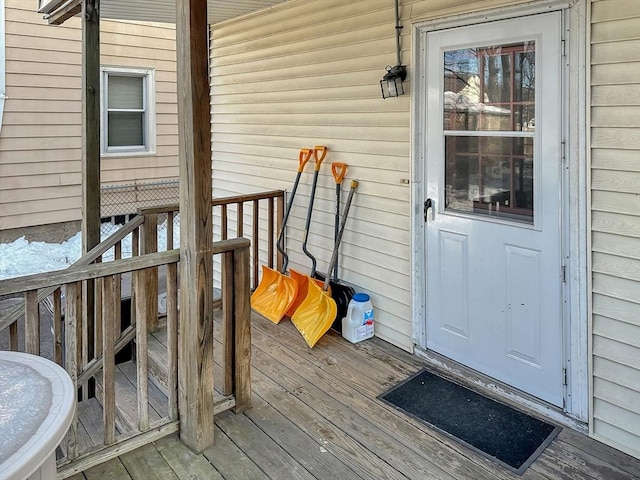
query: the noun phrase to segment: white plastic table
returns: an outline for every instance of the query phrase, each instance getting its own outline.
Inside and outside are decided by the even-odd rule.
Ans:
[[[0,351],[0,480],[48,480],[56,478],[56,467],[55,450],[62,440],[68,429],[74,414],[76,402],[73,384],[67,373],[58,365],[44,358],[24,353]]]

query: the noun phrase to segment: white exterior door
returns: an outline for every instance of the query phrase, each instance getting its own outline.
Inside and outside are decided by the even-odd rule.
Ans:
[[[426,347],[553,404],[563,406],[563,336],[561,228],[561,13],[538,15],[428,33],[426,71],[426,193],[430,203],[425,205],[427,265]]]

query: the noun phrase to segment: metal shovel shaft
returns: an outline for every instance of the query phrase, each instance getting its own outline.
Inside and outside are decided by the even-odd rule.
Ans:
[[[352,179],[351,183],[349,195],[347,199],[344,212],[341,220],[340,227],[338,234],[335,241],[334,248],[328,269],[328,273],[333,269],[337,261],[338,255],[338,251],[339,247],[344,231],[348,214],[352,201],[353,196],[358,185],[358,181]],[[323,290],[328,290],[330,282],[330,274],[326,275]]]

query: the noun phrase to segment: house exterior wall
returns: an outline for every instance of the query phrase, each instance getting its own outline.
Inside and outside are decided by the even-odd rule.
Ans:
[[[286,3],[259,14],[217,25],[212,32],[212,127],[214,170],[214,193],[245,193],[263,189],[289,189],[294,180],[299,148],[322,144],[330,147],[326,163],[343,162],[350,166],[344,186],[345,198],[349,179],[360,180],[340,250],[340,278],[371,294],[376,316],[376,335],[407,350],[412,350],[411,262],[411,128],[410,124],[411,84],[405,81],[406,96],[382,101],[379,82],[385,72],[384,67],[396,63],[394,19],[394,2],[387,0],[364,0],[349,2],[338,0],[312,0]],[[335,201],[335,184],[328,166],[321,168],[307,249],[318,258],[319,271],[324,272],[331,256]],[[496,0],[471,3],[461,0],[431,1],[405,1],[401,2],[402,41],[402,63],[411,67],[411,23],[440,16],[516,3]],[[292,267],[308,273],[310,265],[301,248],[313,168],[306,167],[288,223],[288,250]]]
[[[73,18],[61,26],[50,26],[34,9],[34,3],[21,0],[6,0],[6,87],[7,97],[0,139],[0,230],[78,220],[81,216],[81,169],[82,147],[81,79],[81,28],[79,19]],[[155,68],[156,92],[157,146],[155,155],[105,157],[102,161],[102,180],[104,184],[146,182],[177,178],[178,169],[175,30],[174,25],[101,21],[101,63],[106,66]]]
[[[591,2],[590,28],[591,142],[591,193],[590,220],[592,299],[591,317],[592,367],[592,397],[590,429],[594,437],[634,455],[640,456],[640,116],[640,4],[633,0],[600,0]]]
[[[405,82],[406,96],[382,101],[378,84],[386,65],[395,63],[394,6],[389,0],[364,0],[348,2],[337,0],[301,0],[216,26],[212,32],[212,112],[214,193],[243,193],[276,188],[289,189],[294,178],[299,148],[323,143],[331,149],[326,162],[343,162],[349,165],[348,179],[360,180],[341,249],[340,278],[371,294],[376,313],[376,336],[408,350],[412,350],[411,253],[411,222],[415,208],[411,202],[411,82]],[[590,426],[593,437],[640,457],[640,385],[640,261],[640,200],[638,53],[638,3],[634,0],[586,1],[591,7],[591,50],[589,114],[591,167],[589,173],[591,205],[586,208],[590,223],[591,288],[592,313],[576,321],[593,324],[589,341],[592,385]],[[508,1],[402,0],[400,10],[402,29],[402,63],[411,68],[411,23],[523,2]],[[319,258],[319,270],[324,272],[332,248],[334,185],[328,165],[321,169],[308,248]],[[288,248],[292,267],[307,272],[311,262],[300,252],[312,169],[306,168],[288,225]]]

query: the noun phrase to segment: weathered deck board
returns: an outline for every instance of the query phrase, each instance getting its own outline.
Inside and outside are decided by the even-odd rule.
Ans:
[[[105,479],[116,480],[131,480],[131,477],[119,458],[117,458],[96,466],[83,472],[85,480],[101,480]]]
[[[102,478],[142,480],[159,478],[237,479],[241,480],[307,478],[335,480],[368,479],[545,480],[628,480],[640,477],[640,461],[566,428],[521,477],[377,400],[376,396],[422,367],[419,359],[376,339],[353,345],[331,332],[310,350],[293,325],[286,320],[277,325],[254,314],[252,334],[253,354],[252,361],[253,407],[240,416],[228,411],[216,416],[215,445],[200,455],[194,454],[173,435],[88,471],[76,480]],[[217,385],[221,379],[220,314],[216,312],[215,376]],[[166,396],[150,392],[151,410],[166,406]],[[134,383],[134,368],[129,365],[118,367],[130,383]],[[161,331],[152,334],[160,345],[165,341],[165,334]]]
[[[160,454],[180,480],[200,479],[223,480],[223,478],[206,458],[202,455],[198,455],[194,453],[183,444],[176,435],[164,438],[155,442],[155,446]]]
[[[234,478],[238,480],[259,480],[268,478],[266,474],[237,446],[220,429],[216,429],[215,434],[215,445],[203,452],[204,457],[227,479]]]

